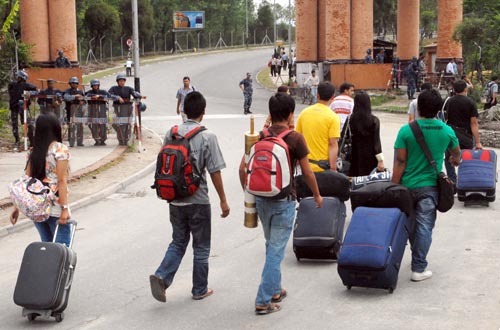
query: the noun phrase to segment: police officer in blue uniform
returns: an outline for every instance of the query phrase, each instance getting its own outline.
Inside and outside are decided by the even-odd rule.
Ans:
[[[47,89],[40,90],[39,94],[38,103],[40,107],[40,113],[46,113],[51,112],[55,114],[60,119],[60,106],[63,92],[59,90],[54,88],[55,83],[54,79],[47,79]]]
[[[25,91],[32,91],[36,92],[37,89],[35,85],[27,82],[28,78],[28,74],[24,70],[20,70],[16,72],[16,80],[9,83],[8,87],[8,91],[10,99],[9,102],[9,106],[11,114],[11,119],[12,131],[15,141],[14,148],[19,148],[20,141],[18,127],[18,118],[20,118],[21,124],[24,124],[24,99],[23,95]],[[33,123],[28,119],[28,136],[30,145],[33,145]]]
[[[107,116],[108,104],[109,99],[111,99],[111,95],[105,90],[100,89],[100,81],[97,79],[92,79],[90,82],[91,89],[84,94],[87,98],[88,118],[88,124],[95,142],[94,146],[104,146],[107,138],[107,126],[108,120]]]
[[[77,146],[84,146],[83,141],[83,123],[86,122],[85,111],[84,106],[85,102],[84,99],[84,95],[82,91],[78,89],[79,81],[78,77],[70,77],[69,82],[70,88],[66,89],[63,94],[64,101],[66,102],[66,109],[67,121],[69,125],[69,146],[73,147],[76,139]]]

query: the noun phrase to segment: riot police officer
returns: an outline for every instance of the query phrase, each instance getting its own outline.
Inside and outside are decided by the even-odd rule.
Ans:
[[[125,74],[118,74],[116,77],[117,85],[110,88],[108,92],[117,99],[113,102],[114,112],[113,122],[112,127],[116,130],[119,143],[119,145],[127,145],[130,136],[133,110],[132,96],[135,99],[140,99],[141,97],[140,93],[136,92],[132,87],[125,86],[126,78]]]
[[[19,149],[19,141],[20,143],[18,128],[18,116],[20,119],[22,125],[24,122],[24,102],[23,93],[26,91],[37,91],[36,86],[32,84],[27,82],[28,75],[24,70],[20,70],[16,72],[16,80],[9,83],[8,87],[8,91],[10,99],[9,102],[9,106],[11,114],[11,118],[12,132],[15,139],[15,143],[14,147]],[[28,125],[28,136],[30,145],[33,145],[33,125],[27,117]]]
[[[70,147],[74,147],[76,137],[77,146],[84,146],[83,141],[83,123],[86,122],[85,111],[84,106],[85,102],[84,99],[84,95],[82,91],[78,89],[79,81],[78,77],[70,77],[69,82],[70,88],[66,89],[63,94],[63,97],[66,104],[66,109],[67,121],[69,125],[69,143]]]
[[[51,112],[55,114],[60,119],[60,106],[63,92],[59,90],[54,88],[55,83],[54,79],[47,79],[47,89],[40,90],[39,94],[38,103],[40,106],[40,113],[46,113]]]
[[[64,56],[64,52],[61,50],[58,51],[58,56],[55,62],[55,67],[58,68],[70,68],[71,66],[71,64],[69,60]]]
[[[95,142],[94,146],[106,145],[107,133],[107,126],[108,120],[107,116],[108,100],[112,97],[107,91],[100,89],[100,82],[97,78],[90,81],[91,90],[87,91],[84,95],[88,97],[87,103],[88,115],[88,124]]]

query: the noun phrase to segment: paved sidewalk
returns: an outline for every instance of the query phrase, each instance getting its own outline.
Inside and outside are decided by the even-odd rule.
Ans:
[[[107,146],[93,146],[94,141],[90,139],[84,139],[84,147],[78,147],[70,148],[71,158],[70,162],[69,197],[70,207],[72,211],[104,198],[129,184],[148,173],[153,171],[155,166],[157,153],[161,144],[161,137],[143,127],[142,151],[139,153],[136,149],[137,143],[131,148],[118,145],[115,135],[108,135]],[[32,221],[27,219],[21,220],[13,227],[10,223],[9,218],[12,207],[7,187],[8,183],[22,176],[26,160],[26,152],[9,152],[0,154],[0,238],[11,233],[28,227],[32,225]]]

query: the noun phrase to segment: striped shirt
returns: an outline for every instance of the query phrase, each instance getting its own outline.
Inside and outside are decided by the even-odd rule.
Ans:
[[[340,126],[341,132],[348,116],[352,114],[352,112],[354,105],[354,101],[351,97],[347,95],[342,94],[334,98],[333,102],[331,103],[330,107],[333,111],[339,115],[340,119]]]

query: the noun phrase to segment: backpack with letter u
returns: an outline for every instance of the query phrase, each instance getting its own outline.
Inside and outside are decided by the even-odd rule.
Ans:
[[[200,184],[201,177],[191,157],[189,140],[198,133],[206,129],[204,126],[198,126],[183,136],[179,135],[177,126],[172,127],[170,135],[172,139],[163,146],[158,154],[156,168],[154,183],[151,188],[156,190],[158,198],[171,202],[171,201],[191,196],[196,192]]]
[[[292,166],[288,146],[283,139],[292,131],[286,130],[277,136],[273,136],[266,128],[263,132],[264,137],[252,146],[246,169],[246,173],[245,188],[247,192],[256,196],[265,197],[273,199],[280,199],[285,198],[290,194],[292,185]]]

